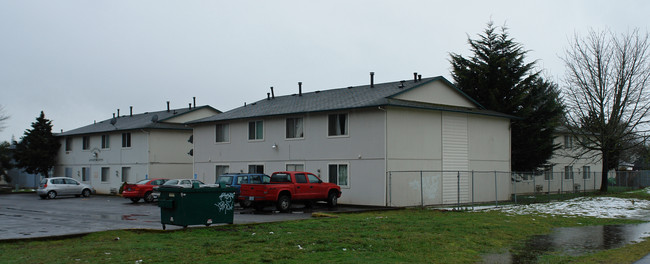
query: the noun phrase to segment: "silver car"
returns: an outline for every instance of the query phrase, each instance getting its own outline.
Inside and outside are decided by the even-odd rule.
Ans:
[[[72,178],[66,177],[54,177],[50,178],[46,178],[41,181],[37,190],[37,194],[43,199],[53,199],[58,196],[65,195],[73,195],[77,197],[83,196],[84,197],[88,197],[96,192],[94,188],[87,184],[82,183]]]
[[[216,185],[210,184],[206,184],[198,180],[192,179],[170,179],[163,184],[153,188],[152,196],[157,200],[160,195],[160,191],[159,193],[158,187],[167,187],[188,188],[192,188],[194,183],[198,183],[199,187],[211,187]]]

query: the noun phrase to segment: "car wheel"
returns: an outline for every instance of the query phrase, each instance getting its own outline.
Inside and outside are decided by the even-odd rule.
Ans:
[[[337,205],[338,200],[338,196],[337,192],[333,191],[329,193],[327,201],[328,205],[330,208],[338,206]]]
[[[133,202],[131,203],[137,203],[140,199],[141,198],[131,198],[129,199]]]
[[[282,212],[286,212],[290,209],[291,205],[291,200],[289,196],[287,195],[283,195],[278,198],[278,199],[276,207],[277,209],[278,210]]]
[[[148,193],[145,193],[144,197],[144,201],[148,203],[150,203],[154,201],[154,198],[151,192],[146,192]]]
[[[57,195],[58,194],[54,191],[49,191],[47,194],[47,198],[50,199],[55,199]]]
[[[250,200],[240,200],[239,203],[242,208],[247,208],[251,207],[252,204]]]
[[[82,192],[82,196],[85,197],[89,197],[91,193],[92,192],[88,189],[84,189]]]

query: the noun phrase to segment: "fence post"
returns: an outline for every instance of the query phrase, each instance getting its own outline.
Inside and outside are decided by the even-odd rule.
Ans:
[[[392,172],[393,171],[389,172],[389,206],[392,206]]]
[[[424,172],[420,171],[420,176],[421,192],[421,206],[424,207],[423,194],[423,173]]]
[[[472,211],[474,208],[474,170],[471,171],[472,179],[472,199],[471,203],[472,207]]]
[[[517,204],[517,194],[516,187],[517,183],[515,173],[513,172],[511,172],[511,181],[514,175],[514,182],[513,180],[514,188],[514,203]]]
[[[460,171],[458,171],[457,174],[457,199],[458,207],[460,210]]]
[[[571,170],[572,184],[573,193],[575,194],[575,177],[574,172],[575,171]]]
[[[536,177],[535,173],[532,173],[533,181],[533,185],[534,195],[536,195]]]
[[[495,203],[498,208],[498,194],[497,177],[497,173],[498,172],[494,171],[495,188]]]
[[[555,172],[552,172],[552,170],[550,175],[548,175],[548,184],[547,182],[548,187],[546,192],[548,195],[548,200],[551,201],[551,182],[555,176]]]
[[[564,192],[564,172],[560,172],[560,197],[562,197],[562,193]]]

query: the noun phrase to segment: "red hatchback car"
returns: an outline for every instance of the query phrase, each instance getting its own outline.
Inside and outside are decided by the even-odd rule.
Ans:
[[[155,178],[153,179],[145,179],[138,182],[134,184],[125,184],[122,193],[122,197],[129,199],[134,203],[137,203],[142,197],[145,202],[153,202],[154,200],[152,193],[154,187],[161,185],[169,179]]]

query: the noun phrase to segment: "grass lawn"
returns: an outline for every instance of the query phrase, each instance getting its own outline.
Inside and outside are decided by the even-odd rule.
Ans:
[[[308,220],[248,225],[232,225],[196,228],[174,231],[151,231],[133,230],[100,232],[73,238],[36,241],[18,241],[0,242],[0,262],[7,263],[134,263],[140,260],[144,263],[474,263],[481,260],[481,254],[516,247],[519,242],[532,235],[547,233],[554,227],[629,223],[634,222],[629,220],[570,217],[511,216],[498,212],[444,212],[425,209],[407,209],[401,210],[346,214],[340,214],[335,218],[316,218]],[[631,260],[638,260],[650,251],[650,242],[644,242],[616,250],[609,250],[602,256],[593,255],[577,258],[550,256],[542,258],[548,262],[584,261],[588,263],[622,263],[623,255]],[[613,257],[609,261],[599,262],[605,257]]]

